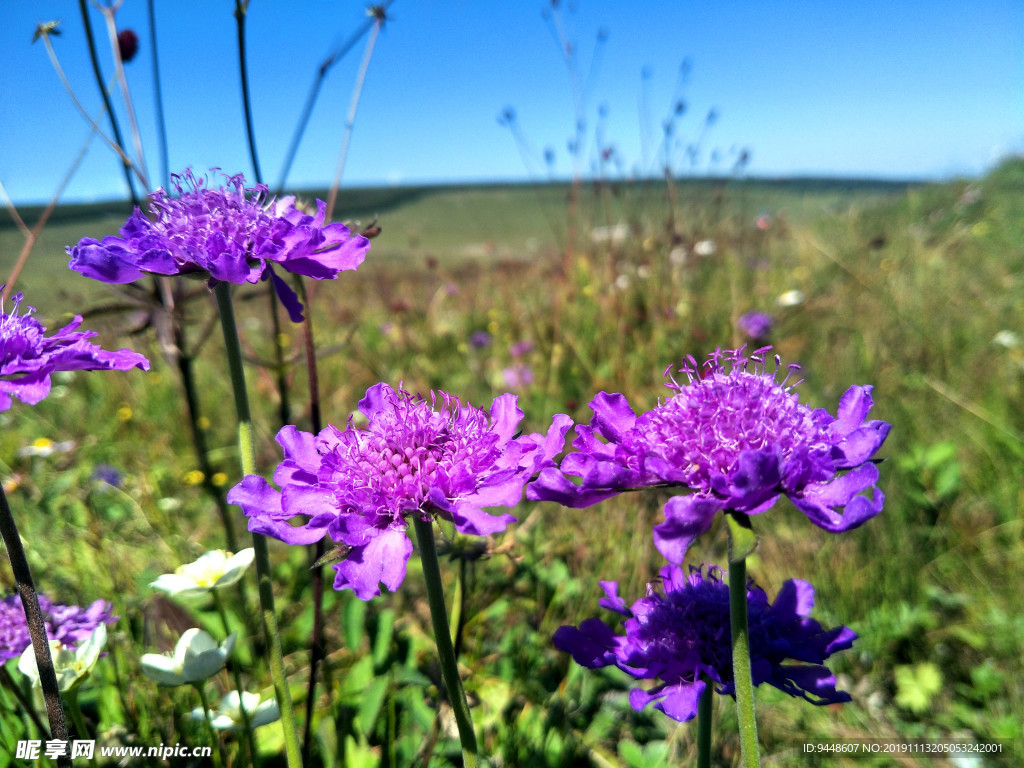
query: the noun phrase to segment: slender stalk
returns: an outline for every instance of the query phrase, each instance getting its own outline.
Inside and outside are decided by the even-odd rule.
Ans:
[[[236,19],[239,54],[239,67],[248,145],[255,176],[256,183],[262,183],[262,177],[256,147],[247,69],[246,40],[245,22],[249,0],[236,0],[234,14]]]
[[[89,739],[89,734],[87,729],[85,723],[78,700],[78,695],[77,690],[72,690],[67,693],[67,701],[72,720],[79,739],[84,740]],[[94,754],[90,761],[93,766],[98,765]]]
[[[324,596],[324,569],[322,565],[316,565],[326,552],[325,539],[321,538],[314,546],[311,555],[313,564],[311,576],[313,607],[313,625],[310,643],[310,671],[305,709],[306,717],[303,736],[302,755],[304,764],[309,760],[312,744],[313,711],[316,695],[317,672],[325,657],[323,600]],[[310,405],[310,417],[312,433],[317,436],[322,429],[318,376],[312,321],[312,301],[315,284],[307,291],[301,276],[294,274],[294,282],[305,309],[303,331]]]
[[[147,170],[141,141],[141,137],[135,115],[134,108],[124,71],[123,61],[121,57],[115,18],[114,17],[118,6],[102,6],[100,10],[105,20],[114,58],[116,78],[120,86],[135,149],[136,157],[141,175],[145,182],[145,189],[149,188]]]
[[[319,66],[299,119],[285,158],[277,186],[277,195],[282,193],[305,129],[308,124],[321,87],[331,67],[341,60],[358,41],[377,22],[373,16],[368,16],[364,22],[345,42],[331,50]],[[394,0],[386,0],[378,6],[384,12]]]
[[[713,682],[707,679],[705,689],[698,701],[697,726],[697,768],[711,768],[711,741],[713,706],[712,708]]]
[[[212,743],[216,745],[216,749],[214,752],[214,763],[218,768],[224,764],[223,746],[212,725],[210,713],[211,711],[205,689],[205,680],[194,684],[200,699],[208,732],[208,735]],[[240,698],[240,708],[244,710],[244,706],[242,706]]]
[[[747,579],[745,558],[730,562],[729,574],[730,612],[733,671],[739,728],[743,768],[759,768],[760,764],[752,679],[747,608]]]
[[[302,765],[293,707],[284,671],[283,654],[275,611],[268,548],[265,536],[254,532],[252,535],[259,586],[259,594],[265,635],[270,653],[270,668],[281,713],[288,768]],[[256,467],[252,422],[245,382],[241,351],[234,315],[229,283],[220,282],[215,289],[221,320],[238,422],[238,436],[242,475],[256,474]]]
[[[48,734],[48,730],[45,724],[41,720],[34,706],[11,676],[5,665],[0,665],[0,685],[10,691],[22,709],[29,717],[35,725],[40,735],[44,736]]]
[[[433,629],[443,678],[459,731],[465,768],[476,768],[478,748],[468,704],[458,671],[456,658],[449,627],[432,523],[429,519],[425,520],[414,514],[413,519],[425,579]]]
[[[25,613],[34,651],[50,727],[51,738],[68,742],[68,729],[50,650],[49,640],[29,566],[9,503],[4,492],[0,486],[0,531],[6,548]],[[72,766],[66,751],[58,760],[58,766]]]
[[[377,17],[358,72],[344,128],[343,140],[335,175],[329,195],[327,206],[327,221],[332,221],[337,194],[347,156],[348,148],[354,126],[355,117],[363,86],[377,38],[385,20],[386,16],[383,9]]]
[[[150,42],[152,61],[154,96],[159,153],[162,186],[166,189],[169,187],[169,172],[168,145],[162,95],[162,91],[158,55],[155,10],[155,0],[148,0],[147,4],[150,33]]]
[[[87,41],[90,58],[96,81],[100,89],[105,108],[110,118],[115,143],[122,162],[125,178],[133,205],[138,206],[139,198],[135,190],[132,178],[133,164],[125,151],[125,146],[121,130],[108,93],[104,86],[104,82],[97,54],[95,40],[93,33],[86,0],[79,0],[79,8]],[[144,189],[149,187],[143,179],[142,181]]]
[[[253,730],[251,726],[249,714],[244,706],[240,706],[240,712],[242,716],[251,765],[255,765],[256,746],[255,747]],[[211,590],[215,606],[222,623],[225,639],[231,634],[230,628],[225,608],[217,590]],[[243,700],[244,689],[242,685],[241,677],[238,663],[234,659],[228,658],[227,664],[239,696],[239,702]]]

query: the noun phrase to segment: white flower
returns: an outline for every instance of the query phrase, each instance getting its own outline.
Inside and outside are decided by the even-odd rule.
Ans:
[[[80,643],[75,649],[71,649],[57,640],[50,640],[50,649],[59,688],[62,692],[69,691],[86,678],[95,665],[106,642],[107,636],[106,624],[100,623],[90,636]],[[30,643],[23,653],[18,663],[18,669],[33,680],[33,686],[41,686],[34,648]]]
[[[205,680],[220,670],[226,663],[234,647],[236,634],[232,633],[219,647],[216,642],[206,631],[196,628],[191,628],[184,633],[176,644],[173,655],[167,654],[146,654],[141,657],[142,672],[162,685],[174,686]]]
[[[1009,330],[1000,330],[993,338],[993,343],[1008,349],[1012,349],[1020,346],[1021,342],[1019,335],[1013,331]]]
[[[47,457],[57,453],[66,453],[72,450],[76,445],[74,441],[67,441],[55,442],[47,438],[37,438],[31,445],[22,447],[17,450],[16,455],[20,457]]]
[[[213,728],[220,730],[243,730],[245,726],[238,691],[234,690],[224,695],[216,712],[210,711],[211,724]],[[249,721],[250,727],[255,728],[276,721],[281,717],[277,701],[273,699],[261,702],[258,694],[246,692],[240,697]],[[191,719],[199,721],[205,720],[206,716],[201,706],[191,710]]]
[[[705,257],[713,255],[716,251],[717,247],[715,241],[710,239],[705,239],[695,243],[693,247],[693,251],[697,256]]]
[[[175,597],[193,597],[203,595],[213,589],[230,585],[240,580],[254,558],[254,548],[247,548],[233,555],[223,550],[215,550],[204,553],[197,561],[178,567],[174,574],[163,574],[149,585]]]
[[[777,305],[784,307],[790,307],[799,305],[805,300],[805,296],[801,290],[794,289],[781,294],[776,300]]]

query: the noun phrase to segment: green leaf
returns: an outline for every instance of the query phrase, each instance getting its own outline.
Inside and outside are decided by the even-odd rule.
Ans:
[[[379,668],[386,660],[391,649],[395,616],[394,609],[387,608],[379,613],[377,619],[377,629],[373,644],[372,656],[375,667]]]
[[[342,625],[346,647],[351,650],[357,650],[365,633],[364,625],[366,610],[366,603],[356,598],[353,594],[344,607]]]
[[[938,666],[930,662],[925,662],[912,666],[903,665],[895,667],[895,678],[897,691],[895,701],[901,707],[909,710],[916,714],[920,714],[929,709],[933,697],[941,690],[943,683],[943,676]]]
[[[388,677],[377,677],[369,686],[362,697],[356,720],[356,725],[363,734],[371,735],[388,689]]]
[[[380,763],[380,756],[367,743],[365,739],[361,739],[358,743],[351,735],[347,735],[345,741],[345,768],[377,768]]]
[[[619,756],[632,768],[660,768],[667,765],[667,759],[669,750],[666,741],[652,741],[642,746],[632,741],[621,741],[619,745]]]

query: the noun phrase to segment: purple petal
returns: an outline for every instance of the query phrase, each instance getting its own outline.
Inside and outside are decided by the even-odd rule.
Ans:
[[[808,486],[800,497],[791,496],[794,505],[818,526],[831,532],[841,532],[855,528],[881,512],[885,496],[877,487],[873,488],[873,497],[854,495],[872,486],[878,480],[878,470],[874,464],[864,464],[829,483]],[[846,506],[842,514],[836,512],[834,508]]]
[[[661,692],[663,698],[654,706],[673,719],[683,723],[697,716],[699,699],[706,687],[706,683],[702,680],[698,680],[692,683],[680,683],[676,685],[664,687]],[[632,704],[632,691],[630,696]]]
[[[363,546],[353,548],[344,560],[334,566],[337,573],[334,585],[335,589],[351,588],[359,599],[368,600],[380,594],[379,584],[382,583],[392,592],[396,591],[405,577],[407,562],[413,550],[412,543],[405,534],[404,529],[389,529],[382,532]]]
[[[839,435],[846,435],[862,425],[867,414],[873,405],[873,400],[871,396],[872,386],[855,386],[849,388],[840,399],[836,420],[833,428]]]
[[[240,505],[248,518],[248,529],[252,532],[268,535],[290,544],[312,544],[324,537],[325,529],[306,526],[292,526],[287,522],[291,515],[282,508],[282,494],[271,487],[263,477],[248,475],[237,485],[228,492],[227,499],[228,503]]]
[[[656,548],[669,561],[676,564],[682,564],[689,547],[696,538],[710,528],[715,513],[725,508],[725,503],[719,500],[697,495],[671,497],[664,506],[665,520],[653,528]]]
[[[636,416],[624,395],[601,392],[589,404],[594,413],[591,424],[597,432],[612,442],[619,443],[624,442],[628,433],[636,423]]]
[[[290,320],[294,323],[303,323],[303,310],[304,308],[297,295],[280,276],[279,277],[269,264],[266,265],[262,279],[270,278],[279,299],[288,312]]]
[[[598,604],[602,607],[629,617],[633,615],[622,598],[618,594],[618,586],[617,582],[609,581],[598,581],[607,596],[598,600]]]
[[[577,663],[588,668],[596,668],[608,666],[615,663],[614,650],[616,646],[616,637],[610,628],[597,618],[591,618],[582,622],[578,628],[566,625],[561,627],[554,633],[553,640],[555,647],[571,654]]]
[[[591,491],[582,489],[573,483],[558,470],[553,468],[549,468],[541,471],[537,479],[526,487],[526,498],[535,501],[552,501],[570,508],[584,508],[617,495],[618,491]]]
[[[390,410],[390,402],[394,399],[395,395],[394,391],[391,387],[384,383],[379,383],[367,389],[364,398],[359,401],[358,406],[359,411],[368,419],[372,420],[374,415],[379,412],[385,410]]]
[[[524,417],[522,410],[518,408],[516,395],[507,393],[500,396],[493,401],[490,411],[491,431],[499,437],[498,446],[503,447],[512,439],[516,432],[518,425]]]

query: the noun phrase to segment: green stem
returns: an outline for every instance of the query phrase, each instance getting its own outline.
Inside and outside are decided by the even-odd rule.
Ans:
[[[240,706],[241,715],[243,720],[250,760],[250,765],[255,765],[256,750],[253,731],[251,726],[249,714],[244,706]],[[214,603],[222,623],[225,639],[231,634],[226,610],[217,590],[212,590]],[[239,696],[239,702],[243,700],[244,689],[242,685],[239,664],[232,658],[228,658],[227,664]]]
[[[219,738],[215,730],[212,725],[211,715],[211,711],[205,689],[205,681],[193,683],[199,696],[209,737],[211,742],[211,746],[215,745],[214,758],[215,765],[219,767],[224,763],[223,747]],[[244,709],[240,698],[239,703],[240,709]]]
[[[707,679],[705,688],[698,701],[697,726],[697,768],[711,768],[711,739],[713,682]]]
[[[0,485],[0,536],[4,541],[24,610],[39,673],[52,739],[68,742],[68,731],[60,693],[53,664],[47,632],[27,559],[15,521],[4,491]],[[57,761],[59,766],[71,766],[71,761],[66,751]]]
[[[413,519],[425,579],[433,629],[437,646],[443,679],[457,724],[466,768],[476,768],[478,751],[475,733],[467,701],[460,677],[449,628],[439,565],[435,543],[432,522],[414,514]]]
[[[237,32],[239,52],[239,63],[244,112],[247,134],[247,139],[256,182],[262,184],[262,177],[256,148],[247,70],[246,39],[245,23],[249,0],[236,0],[235,16],[237,24]]]
[[[109,94],[104,86],[104,82],[98,59],[94,36],[88,12],[88,5],[86,0],[79,0],[79,8],[87,41],[87,45],[94,74],[108,116],[111,122],[115,143],[122,153],[121,158],[125,179],[133,206],[139,206],[139,199],[132,180],[131,162],[128,158],[125,145],[117,118]]]
[[[72,721],[79,738],[83,740],[88,739],[90,735],[87,730],[78,700],[78,695],[76,690],[72,690],[67,693],[68,708],[70,712]],[[98,765],[94,755],[91,759],[92,766]]]
[[[759,768],[760,764],[752,679],[747,608],[747,583],[745,558],[730,562],[729,575],[730,613],[733,669],[742,758],[743,768]]]
[[[275,610],[268,547],[265,536],[254,532],[252,536],[259,587],[259,593],[264,630],[270,654],[270,668],[281,713],[288,768],[302,766],[300,748],[292,703],[284,670],[283,653]],[[256,464],[252,422],[244,375],[241,351],[230,292],[230,284],[221,281],[215,289],[225,342],[226,354],[234,396],[238,425],[238,436],[242,474],[256,474]]]
[[[39,717],[34,706],[11,676],[5,665],[0,665],[0,685],[7,689],[14,697],[23,710],[29,717],[35,725],[39,733],[44,739],[49,733],[46,726]]]

